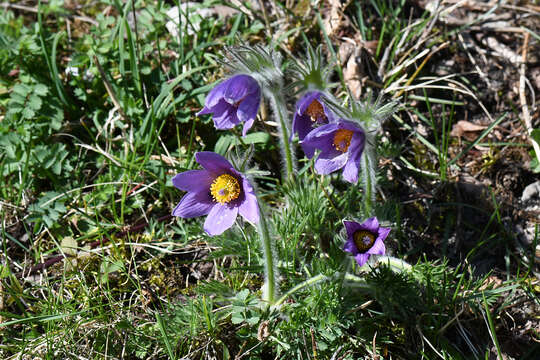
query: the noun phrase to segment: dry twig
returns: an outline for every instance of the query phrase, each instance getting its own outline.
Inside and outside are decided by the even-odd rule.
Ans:
[[[536,141],[531,135],[533,130],[531,118],[528,106],[525,92],[526,72],[526,67],[528,48],[529,39],[530,35],[529,32],[524,32],[525,35],[522,53],[522,60],[520,68],[519,94],[522,111],[523,119],[525,123],[526,128],[529,139],[532,145],[538,160],[540,163],[540,145]]]
[[[4,2],[4,3],[0,4],[0,6],[4,8],[5,9],[9,9],[7,8],[23,11],[34,13],[38,13],[40,10],[36,7],[32,7]],[[58,13],[57,15],[64,16],[70,19],[73,19],[89,23],[95,26],[98,26],[99,24],[97,21],[89,17],[85,16]]]

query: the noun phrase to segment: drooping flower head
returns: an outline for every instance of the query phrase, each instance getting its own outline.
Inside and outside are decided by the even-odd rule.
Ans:
[[[334,116],[333,114],[324,103],[322,99],[326,96],[320,91],[307,91],[296,104],[294,117],[293,118],[291,138],[294,133],[298,133],[299,139],[301,141],[305,138],[308,133],[318,126],[334,121]]]
[[[371,255],[385,255],[385,248],[384,241],[387,237],[391,229],[389,228],[380,227],[377,217],[373,217],[360,224],[360,223],[352,221],[343,221],[347,234],[347,239],[343,250],[353,255],[359,266],[363,266],[367,261]]]
[[[362,153],[364,149],[366,136],[364,130],[357,124],[348,120],[342,119],[338,119],[336,122],[327,124],[319,127],[311,131],[304,139],[301,144],[306,156],[311,159],[314,155],[316,150],[320,150],[320,154],[315,162],[315,169],[317,173],[324,175],[328,174],[343,168],[343,177],[347,182],[356,183],[358,180],[358,174]]]
[[[244,122],[243,130],[242,132],[244,137],[253,124],[257,114],[261,98],[261,90],[259,84],[253,77],[243,74],[238,74],[220,83],[212,89],[206,98],[204,108],[196,115],[213,114],[213,121],[217,129],[228,129],[232,128],[238,124]]]
[[[221,234],[233,225],[238,213],[251,223],[257,223],[259,219],[259,211],[257,199],[252,186],[244,175],[239,172],[221,155],[211,152],[199,152],[195,155],[197,162],[204,168],[200,170],[191,170],[176,175],[172,180],[174,186],[181,190],[188,191],[173,211],[172,215],[186,218],[190,218],[207,215],[204,225],[205,231],[212,236]]]

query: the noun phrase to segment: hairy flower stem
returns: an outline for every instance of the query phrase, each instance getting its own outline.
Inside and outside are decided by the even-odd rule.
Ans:
[[[288,180],[293,178],[294,173],[294,163],[295,161],[294,154],[291,148],[291,144],[289,140],[288,126],[286,121],[287,117],[287,110],[285,101],[281,93],[283,91],[272,91],[270,98],[270,100],[273,112],[278,121],[280,132],[281,137],[280,142],[282,152],[285,156],[286,171],[285,173],[284,180]]]
[[[364,158],[364,164],[365,162],[364,171],[367,172],[365,179],[365,192],[364,196],[365,206],[365,212],[368,216],[369,215],[371,214],[372,202],[372,187],[373,187],[371,175],[371,174],[368,173],[372,170],[371,169],[369,161],[371,160],[369,158],[366,153],[363,158]]]
[[[354,283],[354,285],[350,284],[348,285],[357,288],[370,289],[371,285],[367,284],[364,278],[344,271],[331,276],[321,274],[317,275],[298,284],[288,291],[276,301],[273,305],[274,308],[278,308],[292,295],[299,290],[318,283],[324,281],[339,280],[342,284],[345,280],[350,283]],[[379,264],[387,264],[392,271],[397,273],[412,270],[412,266],[403,260],[394,257],[386,256],[380,256],[377,261]]]
[[[297,291],[304,288],[304,287],[312,285],[322,281],[326,281],[332,278],[322,274],[313,277],[300,283],[292,288],[288,291],[275,302],[274,307],[278,307],[289,297]]]
[[[381,256],[377,259],[378,263],[379,263],[388,265],[392,271],[396,272],[400,272],[409,271],[412,269],[412,266],[403,260],[401,259],[389,256]]]
[[[292,288],[288,291],[275,302],[274,308],[277,308],[283,304],[287,298],[288,298],[297,291],[309,286],[316,284],[323,281],[339,280],[344,281],[342,280],[353,281],[357,283],[363,283],[367,289],[369,286],[365,284],[365,280],[357,276],[347,273],[338,273],[333,276],[329,276],[321,274],[315,276],[300,283]]]
[[[258,224],[258,230],[262,246],[265,272],[265,281],[263,287],[263,301],[267,302],[270,306],[274,304],[277,293],[276,283],[277,273],[274,263],[275,256],[268,227],[263,209],[261,200],[259,199],[260,218]]]

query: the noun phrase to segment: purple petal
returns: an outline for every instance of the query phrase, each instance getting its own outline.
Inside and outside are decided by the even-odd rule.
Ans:
[[[245,122],[243,127],[242,134],[243,137],[246,136],[247,132],[252,126],[255,120],[256,119],[251,119]]]
[[[315,162],[315,169],[318,174],[325,175],[329,174],[342,168],[346,164],[348,157],[348,153],[343,153],[339,156],[328,158],[323,157],[323,152]]]
[[[343,179],[351,183],[357,183],[358,179],[358,173],[359,169],[357,161],[353,160],[354,159],[349,159],[345,165],[344,169],[343,170]]]
[[[208,215],[204,224],[204,230],[211,236],[220,235],[226,230],[230,228],[234,224],[238,211],[238,206],[230,207],[226,205],[222,205],[218,203],[213,206],[210,211]]]
[[[296,110],[294,114],[292,125],[292,130],[290,138],[292,139],[294,133],[298,133],[299,139],[301,142],[310,131],[314,129],[314,125],[309,116],[305,114],[306,110],[313,101],[320,98],[321,93],[317,91],[311,91],[313,92],[308,92],[302,97],[298,101],[295,107]],[[312,157],[312,155],[308,157]]]
[[[352,239],[353,234],[361,227],[359,223],[358,222],[350,221],[343,221],[343,223],[346,229],[348,236]]]
[[[308,133],[301,143],[301,146],[307,158],[312,158],[314,155],[316,150],[326,150],[332,147],[333,138],[333,134],[328,134],[324,136],[318,137],[313,137],[310,139],[308,139],[312,133],[318,130],[320,128],[317,128]]]
[[[360,161],[360,158],[363,152],[365,145],[365,134],[362,130],[358,131],[358,129],[356,130],[352,130],[354,131],[348,151],[350,153],[351,157],[357,158],[358,161]]]
[[[362,266],[366,263],[370,256],[370,254],[364,253],[359,253],[354,257],[357,262],[360,265],[358,266]]]
[[[335,116],[322,100],[326,95],[319,91],[309,91],[297,103],[295,109],[295,116],[293,120],[293,130],[294,132],[298,131],[300,140],[310,131],[305,132],[305,128],[308,127],[312,129],[316,126],[326,123],[331,123],[335,122]],[[321,104],[326,119],[318,119],[317,123],[313,123],[310,116],[305,113],[314,100]],[[300,131],[304,131],[303,135]]]
[[[228,80],[225,80],[220,83],[213,88],[207,96],[205,100],[205,108],[210,109],[214,107],[218,104],[218,102],[224,98],[226,88],[227,88],[228,84]]]
[[[230,162],[220,155],[216,153],[207,151],[197,152],[195,156],[198,163],[211,173],[220,175],[224,173],[230,172],[237,173],[234,169]]]
[[[201,192],[208,191],[212,182],[215,178],[212,174],[205,170],[191,170],[181,173],[177,174],[172,180],[173,185],[179,189],[184,191],[197,192]]]
[[[335,123],[331,123],[329,124],[323,125],[310,132],[304,141],[308,142],[312,141],[317,138],[323,137],[328,135],[332,135],[333,137],[333,133],[340,128],[339,124]]]
[[[308,133],[314,129],[313,124],[309,116],[305,115],[301,115],[295,112],[293,119],[291,137],[296,133],[297,133],[300,141],[304,140]]]
[[[328,124],[317,128],[308,133],[301,143],[302,148],[304,152],[308,158],[312,158],[314,156],[315,150],[329,151],[333,149],[333,141],[334,133],[338,128],[338,124]]]
[[[336,117],[332,111],[322,102],[323,108],[323,110],[328,120],[328,123],[333,123],[336,121]]]
[[[173,211],[172,215],[184,218],[191,218],[200,216],[208,214],[211,210],[214,204],[206,193],[198,193],[190,192],[183,197],[180,202]]]
[[[365,253],[369,254],[384,255],[385,251],[385,246],[383,242],[380,238],[377,238],[375,242],[371,248]]]
[[[249,183],[247,179],[243,179],[243,187],[245,199],[239,206],[239,211],[240,215],[250,222],[254,224],[258,223],[260,214],[259,213],[258,201],[253,189]]]
[[[362,230],[366,230],[370,232],[375,235],[378,234],[379,228],[379,223],[377,218],[375,217],[373,217],[368,219],[361,224],[361,228]]]
[[[377,238],[382,240],[383,242],[387,237],[388,235],[391,230],[391,228],[388,228],[380,227],[378,231],[378,236]]]
[[[362,127],[357,123],[346,119],[339,119],[338,123],[340,126],[340,128],[350,130],[356,133],[364,133],[364,131]]]
[[[249,96],[242,100],[238,107],[237,111],[237,115],[240,121],[247,121],[252,120],[256,118],[261,98],[260,91],[257,91],[257,93]]]
[[[236,114],[236,108],[225,101],[220,101],[217,106],[212,109],[213,113],[213,120],[214,124],[217,129],[228,129],[232,128],[240,122]]]
[[[344,245],[344,251],[351,253],[353,255],[354,255],[358,254],[358,250],[352,238],[350,238]]]
[[[311,103],[315,100],[320,100],[322,93],[318,91],[311,91],[309,92],[308,92],[303,96],[298,101],[296,105],[296,113],[300,114],[304,114]]]
[[[224,93],[224,99],[231,104],[235,104],[245,99],[250,95],[255,93],[260,92],[260,88],[256,80],[252,76],[242,74],[234,76],[227,80],[227,86]]]
[[[200,110],[196,115],[196,116],[200,116],[201,115],[213,113],[213,111],[209,108],[205,106],[204,105],[203,109]]]

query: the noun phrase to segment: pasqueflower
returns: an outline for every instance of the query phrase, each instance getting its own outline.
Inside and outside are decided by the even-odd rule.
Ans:
[[[377,217],[371,217],[361,224],[353,221],[343,221],[345,227],[347,232],[347,240],[344,246],[345,251],[352,254],[359,265],[363,266],[367,261],[371,255],[385,255],[385,248],[384,241],[388,235],[391,229],[389,228],[380,227]]]
[[[318,126],[329,123],[333,120],[334,116],[321,99],[325,95],[319,91],[310,91],[304,94],[296,104],[294,117],[293,118],[291,138],[294,133],[298,133],[299,140],[303,140],[308,133]]]
[[[190,218],[207,215],[204,225],[204,230],[211,236],[218,235],[222,233],[233,225],[238,213],[251,223],[257,223],[259,219],[259,211],[257,199],[253,189],[247,178],[239,172],[221,155],[211,152],[198,152],[195,159],[204,168],[200,170],[191,170],[176,175],[172,180],[174,186],[187,192],[173,211],[172,215],[186,218]]]
[[[343,168],[343,177],[347,182],[356,183],[358,180],[358,174],[361,157],[364,149],[366,136],[364,130],[357,124],[348,120],[340,119],[335,122],[321,126],[311,131],[302,141],[301,145],[307,157],[312,159],[316,150],[320,150],[320,154],[315,162],[315,170],[320,174],[325,175]]]
[[[243,132],[243,137],[253,124],[257,114],[261,98],[261,90],[259,84],[253,77],[243,74],[238,74],[220,83],[212,89],[206,98],[204,108],[196,115],[209,114],[213,114],[213,118],[214,124],[217,129],[230,129],[244,121]]]

